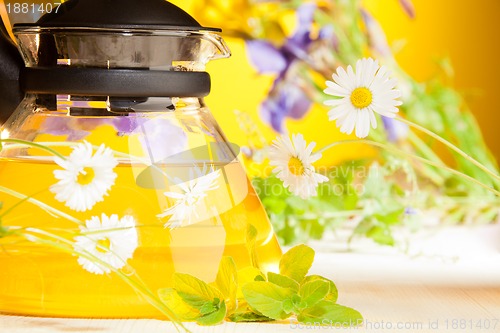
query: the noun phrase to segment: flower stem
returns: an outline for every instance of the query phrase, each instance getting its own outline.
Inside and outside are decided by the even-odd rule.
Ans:
[[[445,170],[458,176],[466,179],[478,185],[491,192],[497,196],[500,196],[500,192],[495,189],[490,187],[479,181],[461,172],[451,168],[410,153],[394,148],[389,145],[377,142],[370,140],[345,140],[343,141],[338,141],[326,146],[318,151],[317,153],[323,153],[328,150],[334,147],[344,144],[360,143],[365,144],[384,149],[398,155],[413,159],[420,162]]]
[[[48,213],[54,216],[60,217],[81,225],[84,224],[79,220],[44,203],[31,197],[25,195],[5,187],[0,186],[0,192],[2,192],[17,198],[31,203],[39,207],[44,210]]]
[[[50,152],[52,154],[64,160],[67,158],[55,150],[50,148],[47,146],[40,144],[23,140],[15,139],[0,139],[0,143],[14,143],[19,144],[25,146],[29,146]],[[6,149],[9,147],[3,147]]]
[[[108,268],[130,286],[135,291],[142,296],[153,306],[170,319],[178,331],[182,329],[186,332],[190,332],[177,318],[176,314],[157,297],[154,292],[150,290],[146,284],[134,273],[132,277],[114,267],[87,251],[81,251],[74,248],[74,244],[70,241],[64,238],[40,229],[28,228],[24,233],[20,233],[20,235],[29,241],[39,244],[44,244],[73,255],[77,255],[98,264]]]
[[[482,164],[469,155],[459,148],[447,140],[444,139],[435,133],[411,121],[401,117],[395,117],[394,119],[406,124],[430,136],[443,144],[460,155],[473,164],[491,176],[498,182],[500,181],[500,176],[496,173],[487,168]]]

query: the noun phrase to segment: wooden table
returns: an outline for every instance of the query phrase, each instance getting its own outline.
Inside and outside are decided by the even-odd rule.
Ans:
[[[366,321],[361,328],[348,329],[299,327],[289,322],[273,324],[240,324],[228,323],[214,327],[201,327],[194,324],[185,325],[193,332],[223,332],[248,333],[271,332],[352,332],[500,332],[500,252],[496,249],[483,246],[479,252],[466,251],[471,255],[455,256],[451,253],[432,255],[411,256],[394,250],[350,252],[342,253],[342,249],[326,242],[314,246],[319,251],[311,273],[327,276],[336,282],[340,295],[338,303],[356,308],[364,315]],[[167,321],[149,320],[99,320],[35,318],[8,316],[0,316],[0,333],[56,333],[60,332],[123,333],[175,332],[173,325]]]

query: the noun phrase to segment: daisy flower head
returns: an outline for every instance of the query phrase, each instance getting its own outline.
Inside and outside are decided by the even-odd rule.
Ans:
[[[304,199],[317,195],[317,186],[321,183],[328,181],[327,177],[315,172],[315,168],[312,164],[321,158],[321,154],[313,154],[312,151],[316,144],[313,142],[308,145],[304,139],[302,134],[294,134],[291,139],[287,136],[280,136],[274,141],[269,154],[270,164],[275,167],[273,171],[279,179],[283,181],[284,187],[289,189],[292,193]]]
[[[78,257],[78,262],[84,269],[93,274],[100,275],[112,272],[108,265],[116,269],[122,269],[126,264],[127,260],[131,259],[138,245],[138,237],[135,219],[131,216],[125,216],[120,219],[117,214],[109,216],[102,214],[101,217],[95,216],[86,221],[86,225],[80,227],[80,231],[84,235],[75,237],[75,242],[74,247],[75,251],[87,253],[92,256],[107,264],[107,265],[94,261],[82,256]]]
[[[166,210],[161,214],[157,215],[158,218],[163,218],[171,216],[165,226],[171,229],[193,224],[200,219],[200,212],[205,212],[207,209],[204,199],[208,196],[208,192],[213,191],[219,188],[218,180],[221,176],[221,170],[211,170],[207,173],[206,164],[203,170],[196,169],[196,176],[192,176],[190,181],[179,183],[176,187],[176,191],[163,193],[167,197],[175,200],[175,204]]]
[[[54,177],[59,180],[56,184],[50,187],[50,191],[55,194],[56,201],[64,202],[66,206],[76,211],[81,212],[92,209],[95,204],[104,200],[104,197],[114,184],[117,176],[113,169],[117,166],[118,162],[114,157],[112,151],[103,145],[100,146],[95,153],[92,145],[88,142],[84,141],[73,148],[73,151],[66,160],[58,157],[53,160],[64,170],[54,170]]]
[[[356,63],[356,71],[353,70],[352,66],[348,66],[347,71],[340,67],[337,70],[336,74],[333,74],[333,81],[326,81],[327,87],[323,92],[336,98],[335,99],[327,100],[324,104],[333,108],[328,113],[330,121],[336,121],[337,125],[340,129],[342,133],[350,134],[355,130],[356,136],[363,139],[369,135],[370,127],[377,128],[377,122],[375,113],[391,118],[395,117],[402,102],[396,99],[401,98],[401,92],[395,88],[397,84],[397,80],[389,78],[390,73],[385,66],[380,67],[377,61],[369,58],[360,60]]]

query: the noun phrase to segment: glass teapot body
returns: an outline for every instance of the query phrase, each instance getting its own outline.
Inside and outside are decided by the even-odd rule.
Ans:
[[[3,217],[3,224],[11,230],[27,231],[0,239],[0,311],[13,314],[74,317],[129,318],[157,317],[161,314],[118,275],[137,275],[154,294],[158,289],[172,287],[172,276],[174,272],[191,274],[207,282],[214,282],[221,258],[231,255],[239,269],[254,265],[266,271],[275,268],[281,252],[263,207],[238,159],[238,147],[228,142],[202,100],[207,93],[207,74],[203,72],[205,64],[210,59],[227,56],[228,51],[220,37],[212,32],[72,29],[24,28],[15,32],[27,67],[23,83],[27,94],[19,108],[3,126],[2,138],[9,138],[0,151],[0,201],[9,213]]]

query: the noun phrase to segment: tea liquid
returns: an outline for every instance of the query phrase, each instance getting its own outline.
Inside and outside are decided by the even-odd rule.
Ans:
[[[220,260],[224,255],[233,257],[239,269],[251,265],[251,258],[246,241],[246,231],[249,223],[258,230],[256,253],[260,267],[265,270],[274,269],[281,254],[280,249],[260,200],[250,184],[241,165],[236,162],[221,167],[222,175],[217,189],[207,192],[204,211],[199,212],[202,220],[171,230],[164,226],[169,218],[160,220],[157,216],[174,203],[162,193],[172,190],[174,184],[166,182],[166,188],[149,188],[137,183],[138,176],[147,168],[143,165],[127,163],[119,164],[115,169],[117,176],[116,181],[103,202],[97,203],[92,210],[82,213],[75,212],[56,200],[48,188],[56,182],[53,171],[61,168],[46,157],[0,158],[0,185],[33,198],[83,221],[102,214],[132,215],[136,219],[139,245],[124,271],[135,272],[155,294],[159,288],[172,287],[172,274],[176,272],[191,274],[208,282],[214,282]],[[0,312],[41,316],[112,318],[146,318],[159,317],[160,313],[114,273],[98,275],[86,271],[77,263],[77,256],[63,252],[53,247],[30,242],[15,235],[0,239]],[[23,202],[2,219],[5,226],[32,227],[53,233],[71,241],[78,235],[79,228],[76,223],[52,215],[30,202]],[[1,214],[21,200],[0,192],[0,202],[4,202]],[[186,166],[174,165],[160,165],[161,169],[167,173]]]

